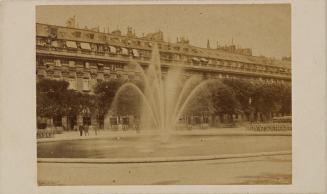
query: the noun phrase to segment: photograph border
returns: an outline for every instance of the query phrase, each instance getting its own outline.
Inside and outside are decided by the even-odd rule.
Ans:
[[[95,193],[99,194],[104,193],[218,193],[322,193],[326,192],[326,48],[326,2],[319,0],[312,2],[307,0],[289,1],[261,1],[246,0],[242,1],[233,1],[233,3],[291,3],[292,7],[292,110],[293,129],[292,138],[292,156],[293,180],[291,185],[228,185],[210,186],[206,185],[198,186],[193,185],[171,186],[37,186],[36,164],[36,125],[35,84],[36,80],[35,71],[35,5],[60,4],[117,4],[118,0],[107,2],[101,1],[50,1],[4,2],[0,7],[4,19],[0,20],[4,25],[1,40],[2,44],[0,52],[2,61],[0,76],[0,89],[1,99],[0,103],[1,133],[1,147],[0,158],[6,158],[0,162],[0,193]],[[230,4],[231,1],[126,1],[121,4],[133,4],[137,3],[144,4],[184,4],[223,3]],[[22,47],[17,48],[17,42],[22,43]],[[14,82],[12,75],[16,75]],[[307,129],[313,127],[315,131]],[[16,53],[20,53],[19,58]],[[19,117],[19,122],[15,119]]]

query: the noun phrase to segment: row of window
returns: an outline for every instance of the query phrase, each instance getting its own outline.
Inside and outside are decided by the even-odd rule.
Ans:
[[[65,77],[65,78],[61,75],[49,75],[46,73],[44,71],[42,76],[40,76],[41,72],[37,73],[40,77],[47,78],[55,79],[56,80],[62,80],[62,79],[66,80],[69,84],[68,89],[76,90],[80,91],[89,92],[93,90],[97,83],[103,80],[106,80],[103,75],[100,75],[100,74],[95,78],[92,79],[84,77]],[[110,77],[110,79],[116,79],[120,78],[132,80],[136,79],[140,79],[140,76],[130,75],[123,75],[123,76],[115,74],[111,74]]]
[[[113,54],[119,54],[124,55],[126,56],[131,55],[135,57],[140,57],[139,50],[122,47],[112,46],[114,45],[109,45],[93,44],[85,42],[65,41],[58,40],[50,41],[50,43],[49,43],[44,39],[37,39],[37,45],[40,46],[50,46],[54,48],[63,48],[76,50],[79,49],[86,52],[92,52],[90,51],[97,52],[107,52]]]
[[[50,68],[53,66],[59,67],[66,66],[70,67],[71,68],[78,67],[82,67],[86,69],[90,69],[91,67],[96,68],[99,70],[102,70],[107,69],[112,71],[116,71],[118,69],[123,69],[124,67],[124,65],[120,64],[111,64],[97,63],[89,61],[78,61],[61,59],[45,58],[41,59],[37,59],[37,65],[44,65],[48,68]]]
[[[83,30],[62,28],[57,26],[52,26],[41,24],[37,24],[37,35],[43,35],[48,34],[48,37],[54,39],[58,37],[64,37],[74,39],[86,40],[95,41],[100,41],[104,43],[124,45],[128,47],[131,46],[142,47],[146,49],[152,47],[152,42],[148,40],[142,39],[138,39],[131,37],[122,37],[121,34],[107,34],[88,31]],[[198,53],[204,53],[203,49],[189,46],[188,45],[184,46],[180,44],[173,44],[165,42],[157,42],[159,49],[175,51],[180,52],[188,52],[190,55]],[[243,59],[249,61],[258,61],[251,57],[239,55],[233,55],[232,58],[236,58],[241,60]],[[228,59],[229,53],[216,52],[212,50],[212,54],[216,56],[225,56],[225,54]],[[40,38],[42,37],[37,37],[37,44],[42,45],[45,39]],[[87,49],[90,46],[86,46]],[[204,52],[207,53],[207,51]]]
[[[96,84],[92,82],[92,86],[91,87],[91,83],[89,79],[70,79],[68,80],[69,84],[69,88],[67,89],[71,89],[81,91],[90,91],[91,89],[91,88]]]
[[[120,33],[117,34],[120,36],[116,36],[107,34],[99,33],[95,33],[88,31],[69,30],[65,29],[65,30],[61,29],[59,32],[57,27],[54,28],[49,26],[49,30],[46,30],[49,32],[49,36],[57,37],[59,33],[61,37],[71,37],[71,35],[76,39],[84,39],[82,40],[88,39],[94,41],[94,40],[103,41],[109,41],[115,43],[124,44],[122,45],[129,46],[133,45],[137,46],[150,48],[153,46],[151,41],[144,40],[131,38],[129,37],[121,37]],[[195,53],[198,53],[197,49],[191,49],[183,47],[179,45],[172,45],[169,43],[164,44],[160,43],[158,43],[158,47],[161,49],[180,51],[184,51],[186,52],[191,51]],[[37,27],[37,33],[39,28],[41,31],[41,28],[38,24]]]
[[[178,54],[170,53],[165,53],[161,52],[160,55],[161,59],[170,61],[172,60],[190,63],[193,65],[202,65],[207,66],[207,65],[215,67],[221,67],[236,68],[244,70],[255,71],[265,71],[273,73],[285,73],[290,74],[291,70],[286,68],[280,67],[276,67],[260,65],[253,64],[234,61],[223,60],[217,59],[212,59],[195,57]],[[131,55],[134,57],[138,58],[142,56],[150,58],[151,52],[146,50],[131,49],[123,47],[118,47],[110,45],[93,44],[82,42],[69,41],[65,41],[66,48],[76,49],[80,49],[86,51],[103,52],[107,52],[113,54],[119,54],[127,56]],[[58,40],[51,42],[51,46],[55,48],[63,48],[58,42]]]
[[[136,79],[140,79],[142,78],[138,75],[128,75],[110,74],[110,78],[104,78],[104,74],[98,74],[97,77],[91,79],[91,78],[86,76],[86,77],[80,76],[82,77],[77,77],[74,73],[73,77],[69,77],[63,76],[60,72],[56,76],[56,72],[52,73],[44,71],[40,71],[36,74],[38,75],[42,75],[42,77],[46,77],[54,79],[64,79],[68,81],[69,83],[69,89],[72,89],[82,91],[89,91],[95,86],[97,82],[101,80],[114,79],[120,78],[133,80]],[[217,73],[219,74],[204,74],[202,75],[208,78],[217,78],[221,79],[225,78],[234,79],[242,79],[259,80],[272,83],[273,82],[283,82],[283,80],[279,80],[272,78],[247,78],[241,75],[237,75],[229,74]],[[183,78],[187,79],[191,76],[189,74],[185,74]],[[163,77],[164,78],[166,74],[164,74]]]
[[[115,71],[118,69],[123,69],[123,65],[121,64],[108,64],[98,63],[87,61],[77,61],[61,59],[43,58],[45,59],[38,60],[38,65],[42,65],[42,64],[47,66],[47,68],[52,68],[52,65],[59,67],[64,66],[72,67],[73,68],[77,66],[78,67],[82,67],[86,69],[90,69],[91,66],[96,68],[101,71],[105,69],[104,66],[109,70],[111,71]],[[267,71],[271,72],[275,73],[277,69],[276,68],[274,72],[270,69],[263,68],[259,66],[251,65],[246,65],[234,62],[233,61],[230,67],[226,62],[227,61],[219,61],[220,67],[226,67],[238,69],[243,69],[257,71]],[[193,58],[193,63],[194,65],[198,65],[200,64],[204,66],[208,65],[209,61],[204,58]],[[279,73],[285,73],[281,69]],[[290,72],[285,72],[288,73]]]

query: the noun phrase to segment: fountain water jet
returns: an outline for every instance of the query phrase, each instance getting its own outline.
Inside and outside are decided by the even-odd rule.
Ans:
[[[141,121],[142,126],[146,126],[150,120],[145,121],[147,118],[151,118],[150,122],[152,122],[161,135],[161,141],[164,142],[168,141],[170,135],[173,129],[175,129],[181,116],[187,105],[205,86],[218,80],[207,80],[200,82],[201,80],[197,75],[190,78],[183,83],[181,89],[179,86],[183,72],[183,68],[178,66],[169,68],[167,72],[162,72],[162,67],[160,61],[160,55],[156,43],[153,47],[150,65],[144,70],[141,65],[132,60],[131,64],[140,72],[145,87],[143,91],[136,85],[129,82],[122,85],[117,92],[111,107],[115,107],[117,100],[122,93],[129,88],[130,88],[138,92],[136,93],[141,96],[143,101]],[[162,77],[164,73],[166,76]]]

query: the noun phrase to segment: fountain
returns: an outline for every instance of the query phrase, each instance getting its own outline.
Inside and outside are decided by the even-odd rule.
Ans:
[[[226,158],[226,154],[231,157],[235,156],[239,157],[245,153],[255,156],[263,152],[274,153],[278,151],[283,154],[288,153],[291,146],[291,136],[280,136],[276,135],[272,136],[260,135],[235,135],[235,131],[228,135],[220,135],[219,131],[210,130],[198,132],[177,133],[175,129],[179,128],[179,120],[184,114],[188,114],[193,111],[193,105],[199,103],[198,99],[207,99],[203,105],[211,109],[213,105],[205,103],[210,101],[211,92],[219,89],[220,81],[216,79],[203,79],[199,76],[192,76],[186,79],[183,79],[185,72],[181,66],[171,66],[166,73],[165,66],[161,67],[158,48],[154,46],[150,65],[144,70],[140,65],[135,62],[132,63],[142,76],[143,86],[130,82],[127,82],[118,89],[111,105],[110,113],[114,113],[115,106],[123,110],[123,107],[119,106],[122,95],[128,94],[130,96],[136,95],[143,101],[140,105],[141,118],[141,134],[131,134],[113,133],[84,140],[76,139],[43,143],[38,143],[37,153],[40,161],[62,161],[67,162],[67,157],[72,162],[81,162],[85,158],[84,162],[104,163],[102,162],[115,163],[119,162],[124,163],[135,162],[139,163],[154,162],[183,161],[209,160],[221,158]],[[153,130],[143,130],[147,127]],[[163,68],[164,72],[160,72]]]
[[[154,44],[152,52],[151,61],[149,66],[145,71],[141,66],[141,65],[135,62],[130,63],[140,72],[145,86],[142,91],[136,84],[130,82],[123,84],[118,90],[110,107],[117,107],[117,101],[122,94],[127,90],[134,90],[143,100],[141,123],[142,128],[151,126],[153,128],[158,129],[163,142],[167,141],[173,129],[175,129],[180,117],[181,117],[189,102],[206,86],[211,83],[217,82],[217,80],[203,80],[198,76],[193,75],[185,81],[183,81],[184,70],[183,67],[177,65],[169,68],[167,72],[162,72],[162,67],[160,61],[160,56],[157,44]],[[163,74],[167,74],[164,77]]]
[[[152,59],[150,64],[145,71],[139,64],[132,62],[142,76],[143,86],[131,82],[127,82],[118,89],[111,105],[111,109],[109,115],[114,112],[115,106],[121,110],[126,108],[120,105],[130,104],[125,101],[130,99],[138,105],[129,110],[133,112],[137,109],[137,114],[141,113],[141,134],[119,133],[104,133],[95,138],[93,137],[83,140],[76,138],[69,140],[63,139],[42,143],[38,143],[37,150],[38,162],[80,163],[109,164],[110,168],[116,168],[117,165],[121,166],[130,163],[138,163],[137,167],[149,162],[152,166],[159,162],[184,162],[192,161],[225,159],[228,158],[253,157],[260,156],[264,151],[265,156],[279,154],[283,155],[292,153],[289,151],[292,144],[291,136],[281,136],[275,135],[271,136],[261,135],[238,135],[233,132],[227,135],[220,135],[219,130],[197,131],[179,133],[175,129],[179,128],[179,119],[185,114],[189,114],[197,110],[198,103],[212,109],[213,105],[205,103],[210,101],[211,91],[217,91],[220,81],[216,79],[203,79],[198,76],[192,76],[185,80],[182,79],[185,72],[183,68],[177,65],[169,68],[167,72],[160,72],[167,67],[161,67],[159,56],[158,48],[155,46],[152,52]],[[146,165],[141,167],[147,170],[149,166]],[[122,97],[127,94],[129,98],[120,98]],[[145,130],[147,127],[153,130]],[[135,96],[138,98],[130,98]]]

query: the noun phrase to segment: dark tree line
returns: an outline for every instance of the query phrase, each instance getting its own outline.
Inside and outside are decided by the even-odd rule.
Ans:
[[[68,87],[69,83],[65,81],[61,81],[44,79],[44,80],[38,82],[36,90],[37,94],[37,115],[43,117],[52,117],[64,115],[75,115],[81,112],[86,109],[92,112],[96,111],[95,110],[94,105],[95,102],[93,96],[86,94],[81,93],[74,90],[69,90]]]
[[[205,111],[209,112],[220,117],[224,115],[229,115],[238,114],[243,114],[250,120],[260,120],[262,121],[271,119],[274,113],[280,113],[284,115],[291,115],[291,83],[270,83],[259,81],[249,81],[237,79],[225,79],[209,85],[202,91],[193,98],[185,112],[194,113]],[[127,82],[127,80],[116,79],[99,82],[94,89],[94,94],[87,94],[68,89],[69,82],[44,79],[37,82],[37,116],[51,118],[58,116],[62,116],[77,115],[86,110],[91,114],[100,115],[105,115],[110,110],[117,91],[121,85]],[[115,114],[120,115],[139,115],[142,102],[141,96],[133,89],[129,88],[121,92],[121,95],[115,103]],[[133,81],[141,90],[145,90],[142,82],[138,81]]]
[[[116,79],[100,82],[94,87],[94,94],[90,94],[68,89],[69,83],[63,80],[57,81],[59,80],[42,79],[37,83],[36,92],[37,116],[44,118],[53,118],[63,116],[74,116],[85,113],[96,115],[99,117],[104,116],[110,109],[116,93],[121,85],[127,82],[126,80]],[[134,114],[139,114],[139,107],[142,102],[140,97],[135,90],[130,90],[128,89],[123,91],[115,104],[115,114],[120,115]],[[139,82],[135,82],[136,85],[142,89],[143,85]]]
[[[259,113],[267,119],[271,119],[271,113],[280,113],[284,115],[291,115],[291,83],[269,83],[260,81],[254,82],[243,82],[243,83],[239,80],[225,80],[224,83],[229,86],[235,91],[237,91],[236,94],[237,99],[240,101],[242,110],[247,113],[253,112],[255,113]],[[242,85],[244,87],[239,87]]]
[[[249,121],[264,121],[271,120],[274,114],[291,115],[291,83],[269,83],[261,81],[250,81],[238,79],[224,79],[224,80],[215,82],[207,85],[202,91],[198,92],[198,95],[191,101],[187,110],[186,111],[190,113],[207,111],[211,114],[218,115],[222,121],[222,117],[227,115],[229,118],[229,122],[233,122],[233,115],[243,114]]]

